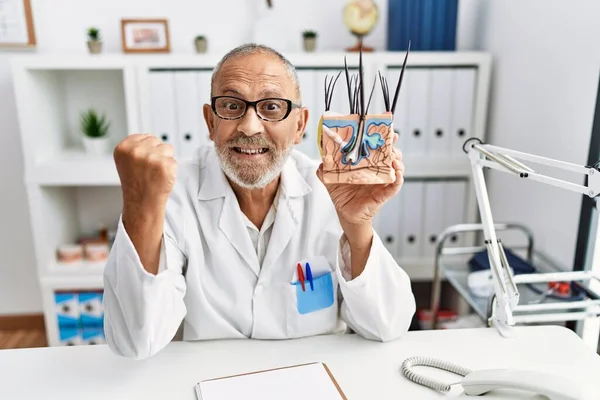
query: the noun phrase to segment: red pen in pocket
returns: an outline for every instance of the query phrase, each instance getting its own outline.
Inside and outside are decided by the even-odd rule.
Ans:
[[[302,290],[305,291],[305,280],[301,265],[299,262],[297,265],[297,268],[298,280],[301,282]]]

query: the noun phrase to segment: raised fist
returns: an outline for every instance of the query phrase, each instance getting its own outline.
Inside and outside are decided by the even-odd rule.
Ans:
[[[177,173],[177,163],[174,157],[174,150],[172,146],[164,143],[157,137],[149,134],[135,134],[129,136],[117,145],[114,151],[114,158],[121,183],[125,203],[142,207],[149,206],[153,207],[160,206],[164,207],[173,188]]]

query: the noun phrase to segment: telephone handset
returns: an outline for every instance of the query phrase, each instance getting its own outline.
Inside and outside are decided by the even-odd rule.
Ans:
[[[591,399],[589,393],[585,393],[585,389],[564,377],[530,370],[508,369],[493,369],[474,371],[453,363],[427,357],[412,357],[404,360],[401,371],[409,380],[442,392],[449,392],[452,385],[415,373],[411,368],[417,366],[426,366],[444,370],[454,373],[463,377],[461,384],[465,394],[474,396],[483,395],[495,389],[512,389],[528,391],[545,396],[550,400],[584,400]]]

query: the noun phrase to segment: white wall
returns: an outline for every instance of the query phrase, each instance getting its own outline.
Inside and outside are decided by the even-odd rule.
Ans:
[[[0,314],[7,313],[27,313],[41,311],[41,301],[34,266],[35,262],[25,188],[22,177],[23,173],[21,147],[16,116],[16,112],[8,60],[9,55],[0,55],[0,191]]]
[[[85,33],[88,27],[97,25],[102,31],[105,52],[121,52],[120,18],[160,17],[169,19],[172,53],[193,53],[193,37],[197,34],[207,34],[209,39],[209,51],[222,53],[235,46],[252,40],[254,27],[267,25],[264,19],[255,24],[256,19],[264,15],[265,0],[192,1],[188,0],[108,0],[92,3],[79,0],[31,0],[38,43],[37,53],[87,53]],[[0,57],[0,172],[0,314],[40,312],[41,304],[35,273],[33,250],[25,190],[22,180],[23,173],[20,138],[18,131],[8,60],[12,54],[6,51]],[[276,17],[273,22],[274,38],[284,38],[283,51],[299,51],[301,47],[300,32],[305,29],[313,29],[319,32],[318,50],[341,50],[355,44],[355,39],[347,31],[342,22],[341,13],[345,0],[305,0],[301,1],[273,0],[275,17],[283,16],[284,29],[279,29]],[[476,45],[479,37],[476,33],[480,28],[477,17],[482,3],[478,0],[462,0],[459,15],[460,24],[457,42],[458,49],[468,49]],[[381,13],[380,23],[364,43],[379,50],[385,50],[387,25],[387,0],[377,0]],[[268,31],[262,31],[262,38],[268,37]],[[318,17],[309,17],[316,12]],[[268,43],[278,45],[280,41]]]
[[[596,0],[565,1],[561,0],[522,0],[518,2],[496,0],[490,2],[484,21],[486,27],[482,47],[493,54],[493,78],[489,126],[490,142],[502,146],[583,165],[587,162],[587,156],[600,67],[600,48],[597,41],[600,36],[600,2]],[[581,197],[574,193],[531,182],[520,181],[505,174],[491,173],[489,189],[494,216],[497,221],[503,220],[520,221],[530,226],[534,231],[538,246],[562,264],[571,268],[574,256]]]
[[[185,0],[109,0],[95,3],[91,12],[89,3],[78,0],[55,0],[51,1],[33,0],[33,6],[36,16],[36,25],[39,30],[39,51],[49,51],[86,52],[85,31],[89,26],[97,26],[102,30],[105,41],[105,49],[109,52],[121,52],[120,18],[168,18],[173,52],[180,53],[189,53],[193,51],[193,37],[198,34],[206,34],[209,40],[209,51],[222,52],[242,43],[252,41],[254,21],[266,14],[266,0],[193,1]],[[341,10],[346,0],[333,0],[327,1],[311,0],[303,1],[273,0],[274,7],[270,14],[275,18],[261,19],[261,30],[265,35],[273,31],[274,43],[286,43],[282,51],[299,51],[302,45],[301,32],[305,29],[316,29],[320,34],[318,46],[320,50],[340,49],[354,44],[355,40],[343,26]],[[379,0],[382,16],[381,22],[365,42],[381,49],[385,43],[387,1]],[[68,18],[59,14],[55,10],[68,10],[74,17]],[[318,18],[308,17],[317,10]],[[283,32],[277,22],[278,18],[283,24]]]

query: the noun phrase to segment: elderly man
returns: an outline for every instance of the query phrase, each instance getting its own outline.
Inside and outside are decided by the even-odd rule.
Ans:
[[[302,107],[295,69],[282,55],[265,46],[244,45],[229,52],[214,70],[211,105],[204,105],[204,116],[214,145],[199,149],[193,161],[177,166],[172,148],[151,135],[130,135],[116,147],[114,156],[123,191],[123,210],[117,234],[105,272],[105,329],[109,347],[119,355],[141,359],[157,353],[172,340],[183,321],[183,340],[235,338],[281,339],[345,332],[348,328],[368,339],[386,341],[397,338],[407,331],[416,308],[408,277],[387,251],[372,227],[372,219],[383,204],[398,192],[403,181],[401,156],[396,152],[396,183],[381,186],[323,185],[319,163],[292,149],[302,138],[308,118],[308,110]]]

